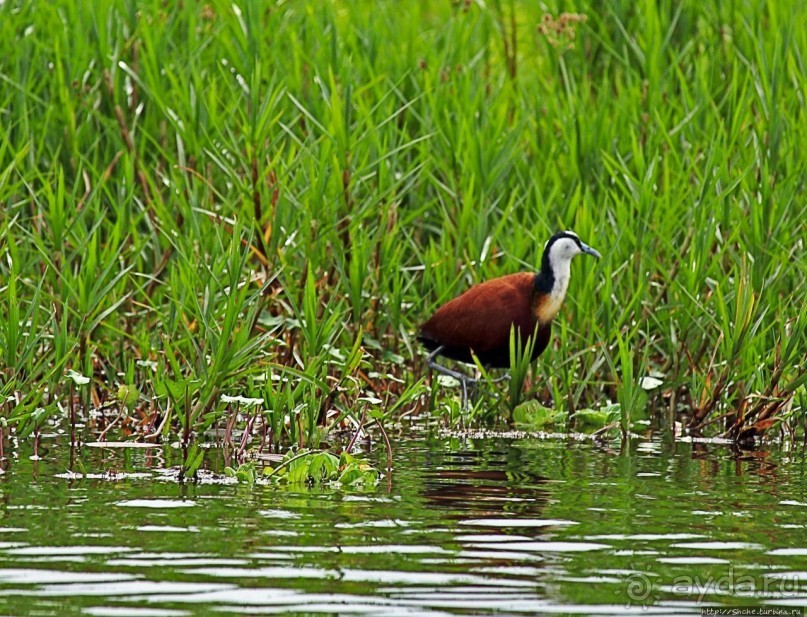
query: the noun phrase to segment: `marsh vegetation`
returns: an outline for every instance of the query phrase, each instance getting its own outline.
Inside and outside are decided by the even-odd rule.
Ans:
[[[535,408],[519,411],[523,422],[579,430],[590,425],[628,432],[652,412],[668,423],[731,437],[803,433],[807,407],[805,349],[807,123],[805,119],[807,11],[804,3],[577,2],[573,13],[528,2],[68,2],[0,3],[0,388],[4,434],[25,437],[71,419],[80,439],[170,439],[192,448],[200,435],[253,433],[265,445],[317,446],[330,431],[397,422],[403,416],[431,416],[451,425],[461,421],[456,396],[428,380],[415,330],[433,308],[484,278],[537,267],[544,241],[557,229],[572,228],[605,256],[599,263],[578,263],[550,347],[516,392],[492,387],[462,421],[472,425],[510,422],[508,401],[521,396]]]

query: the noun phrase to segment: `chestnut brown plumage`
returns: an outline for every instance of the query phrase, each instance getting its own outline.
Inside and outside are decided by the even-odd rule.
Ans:
[[[461,362],[473,363],[473,353],[485,367],[507,369],[510,365],[510,333],[514,326],[523,342],[535,334],[532,356],[533,361],[547,348],[550,338],[552,321],[560,309],[568,286],[571,259],[582,253],[600,257],[599,252],[584,244],[571,232],[559,232],[552,236],[545,246],[539,273],[512,274],[478,284],[440,307],[420,328],[419,339],[430,352],[428,362],[431,368],[463,381],[463,394],[466,387],[465,380],[472,382],[465,374],[450,370],[434,361],[436,355]]]
[[[511,327],[515,326],[524,342],[535,332],[539,322],[538,313],[547,298],[536,292],[536,274],[517,273],[487,281],[477,285],[440,307],[429,320],[422,325],[419,338],[429,352],[441,348],[439,355],[464,363],[473,363],[472,349],[483,365],[495,368],[506,368],[510,366],[509,340]],[[551,320],[538,326],[536,343],[533,349],[533,359],[537,358],[548,345],[551,326]]]

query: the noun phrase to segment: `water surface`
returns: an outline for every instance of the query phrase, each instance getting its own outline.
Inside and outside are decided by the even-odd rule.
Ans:
[[[178,484],[166,469],[179,461],[171,449],[105,450],[85,447],[71,466],[68,449],[53,441],[43,443],[36,461],[28,445],[17,446],[0,479],[0,614],[176,616],[194,614],[335,614],[375,615],[532,614],[700,614],[701,606],[807,605],[807,469],[802,452],[760,451],[737,454],[724,446],[639,440],[625,451],[568,440],[445,439],[396,442],[393,477],[369,492],[210,483]],[[79,479],[67,469],[89,474]],[[213,471],[222,463],[211,458]]]

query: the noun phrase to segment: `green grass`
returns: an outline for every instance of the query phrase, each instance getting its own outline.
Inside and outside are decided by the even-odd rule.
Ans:
[[[807,7],[801,2],[549,2],[550,20],[536,2],[363,1],[329,2],[55,2],[0,4],[0,384],[4,420],[25,436],[75,409],[90,426],[87,409],[109,403],[124,414],[113,433],[179,435],[187,444],[204,429],[249,420],[220,395],[263,398],[267,441],[315,445],[333,426],[390,421],[425,406],[458,419],[450,392],[428,390],[415,328],[437,306],[482,279],[537,266],[545,239],[557,229],[572,228],[605,259],[576,261],[568,299],[525,395],[573,412],[618,401],[627,423],[649,405],[636,384],[652,371],[664,377],[652,403],[669,417],[715,433],[762,432],[774,423],[791,431],[805,420],[807,169],[807,29]],[[137,388],[136,403],[117,400],[120,385]],[[92,378],[87,386],[71,384],[68,369]],[[558,17],[562,10],[585,16],[585,21]]]

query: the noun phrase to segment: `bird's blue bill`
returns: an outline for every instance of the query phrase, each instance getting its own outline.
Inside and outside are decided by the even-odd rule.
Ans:
[[[601,258],[602,257],[600,253],[596,250],[589,246],[583,243],[581,243],[581,248],[583,253],[591,255],[597,258]]]

